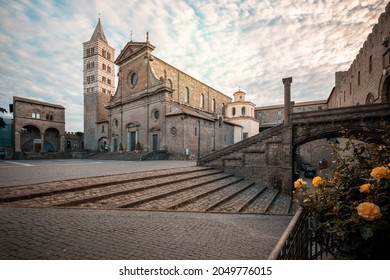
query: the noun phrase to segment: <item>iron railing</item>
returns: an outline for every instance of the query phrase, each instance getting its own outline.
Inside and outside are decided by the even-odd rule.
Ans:
[[[332,259],[333,257],[324,246],[315,242],[312,242],[309,235],[309,227],[313,226],[314,221],[310,214],[302,208],[300,208],[296,213],[274,248],[268,258],[270,260],[305,260],[309,259],[313,260],[328,259]]]

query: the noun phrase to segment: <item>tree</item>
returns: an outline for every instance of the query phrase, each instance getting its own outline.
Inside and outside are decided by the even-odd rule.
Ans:
[[[3,117],[0,117],[0,128],[4,128],[6,126],[6,122],[5,124]],[[7,113],[7,111],[3,108],[0,107],[0,112],[3,113]]]

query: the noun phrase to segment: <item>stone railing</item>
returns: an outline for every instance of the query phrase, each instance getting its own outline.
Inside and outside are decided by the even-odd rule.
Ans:
[[[275,135],[279,133],[284,127],[283,125],[278,125],[278,126],[271,128],[253,136],[236,143],[232,145],[222,149],[214,152],[208,155],[202,157],[198,159],[197,165],[202,166],[206,164],[211,161],[219,159],[224,156],[238,151],[246,148],[258,142],[275,134]]]

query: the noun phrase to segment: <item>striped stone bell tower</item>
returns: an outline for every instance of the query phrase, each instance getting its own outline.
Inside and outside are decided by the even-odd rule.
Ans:
[[[115,94],[115,78],[114,49],[108,43],[100,19],[89,41],[83,43],[83,84],[84,106],[84,149],[97,150],[105,143],[108,143],[108,110],[104,107],[108,105],[111,96]]]

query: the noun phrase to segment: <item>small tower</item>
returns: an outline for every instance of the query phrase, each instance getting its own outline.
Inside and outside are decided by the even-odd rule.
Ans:
[[[101,144],[108,140],[108,111],[105,107],[109,104],[109,100],[114,93],[115,87],[115,78],[114,49],[108,44],[99,17],[99,20],[90,40],[83,44],[83,71],[84,85],[83,89],[84,99],[84,149],[97,150]]]

